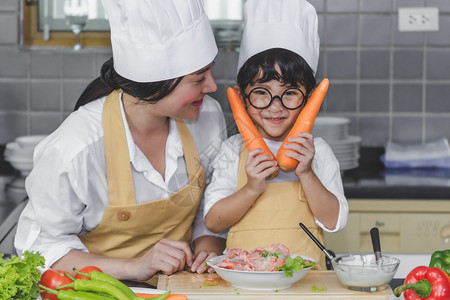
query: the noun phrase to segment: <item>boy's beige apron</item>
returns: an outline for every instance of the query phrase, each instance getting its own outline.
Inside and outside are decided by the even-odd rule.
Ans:
[[[229,232],[227,242],[227,250],[235,247],[250,250],[262,246],[268,247],[273,243],[281,243],[287,246],[293,254],[301,254],[316,259],[318,262],[317,269],[325,270],[325,258],[323,253],[298,225],[301,221],[323,244],[323,233],[321,228],[315,224],[314,218],[299,180],[294,182],[278,182],[268,183],[265,190],[258,198],[253,205],[239,222],[232,226]],[[246,147],[244,145],[241,150],[238,171],[238,178],[237,191],[247,182],[247,176],[245,170],[245,164],[248,154]]]
[[[121,114],[118,91],[114,91],[106,99],[103,110],[103,126],[104,132],[109,203],[99,225],[92,231],[80,237],[91,253],[120,258],[132,258],[141,256],[163,238],[186,241],[190,241],[192,233],[192,224],[199,205],[205,184],[204,170],[200,163],[197,150],[193,139],[185,123],[181,120],[177,120],[177,125],[181,138],[189,181],[187,185],[169,197],[141,204],[136,204],[129,156],[124,127]]]

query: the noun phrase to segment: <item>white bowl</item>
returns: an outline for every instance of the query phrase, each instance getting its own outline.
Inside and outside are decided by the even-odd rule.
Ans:
[[[288,288],[303,278],[311,268],[305,268],[297,272],[293,272],[293,277],[285,277],[284,272],[280,271],[268,272],[270,271],[245,271],[233,270],[217,267],[224,258],[224,255],[213,258],[207,261],[207,264],[215,269],[216,273],[223,279],[229,282],[233,287],[248,290],[279,290]],[[310,260],[316,262],[316,260],[305,256],[301,256],[304,260]],[[300,255],[290,255],[293,257],[299,256]]]
[[[30,135],[26,136],[16,137],[15,142],[19,144],[20,147],[25,148],[33,148],[46,137],[48,136],[46,135]]]
[[[32,159],[34,151],[34,148],[21,148],[19,144],[15,142],[12,142],[7,144],[5,149],[4,154],[5,159],[8,159],[10,157],[15,157],[16,159],[20,159],[25,160]]]
[[[343,256],[332,258],[332,264],[339,280],[342,285],[347,288],[353,290],[371,292],[376,291],[390,282],[394,276],[400,263],[400,260],[394,257],[382,255],[381,260],[377,265],[374,254],[367,254],[363,255],[355,254],[351,254]]]
[[[5,157],[5,160],[9,162],[12,166],[15,169],[19,171],[24,176],[28,176],[31,171],[33,167],[33,160],[31,159],[28,160],[24,159],[16,159],[13,157],[9,157],[7,160]]]
[[[28,150],[28,148],[22,149],[17,143],[13,142],[7,144],[4,154],[4,159],[11,164],[13,168],[20,171],[23,176],[27,176],[30,172],[33,166],[33,151]]]

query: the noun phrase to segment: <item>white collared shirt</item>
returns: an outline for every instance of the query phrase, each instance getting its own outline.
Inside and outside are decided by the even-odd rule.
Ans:
[[[210,182],[205,191],[204,200],[205,204],[204,211],[204,217],[214,204],[236,192],[238,177],[239,156],[243,141],[241,136],[238,133],[222,143],[222,148],[220,152],[213,163],[214,172]],[[337,223],[335,229],[331,230],[327,228],[316,219],[315,223],[327,232],[336,232],[341,230],[345,227],[348,216],[348,203],[344,193],[342,181],[338,162],[329,145],[321,138],[314,138],[315,154],[313,161],[313,169],[316,175],[326,189],[336,196],[339,202],[339,214]],[[278,175],[273,179],[266,181],[269,182],[299,181],[294,172],[285,172],[280,169]],[[282,142],[264,139],[271,152],[276,156]]]
[[[15,245],[19,254],[26,250],[38,251],[46,258],[46,267],[50,266],[59,259],[73,249],[88,251],[77,235],[88,233],[98,226],[108,205],[108,195],[102,121],[102,113],[105,97],[81,107],[70,115],[58,128],[36,147],[34,155],[34,168],[26,180],[26,189],[30,200],[20,218],[15,241]],[[181,141],[175,120],[171,119],[169,133],[166,143],[166,168],[164,178],[156,171],[134,142],[120,101],[123,121],[125,128],[137,204],[169,197],[185,185],[188,180]],[[185,121],[195,142],[201,163],[204,168],[208,184],[211,171],[211,164],[227,134],[226,123],[219,103],[210,97],[205,95],[198,119]],[[226,238],[226,234],[214,234],[206,229],[203,218],[202,203],[194,221],[193,240],[203,235],[214,235]]]

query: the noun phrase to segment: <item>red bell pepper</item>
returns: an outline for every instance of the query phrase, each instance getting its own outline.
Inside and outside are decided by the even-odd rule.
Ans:
[[[394,289],[394,296],[399,297],[403,291],[403,293],[405,300],[418,300],[422,299],[431,300],[450,300],[450,279],[446,273],[442,270],[434,267],[430,268],[425,266],[418,266],[409,273],[405,279],[404,284]]]

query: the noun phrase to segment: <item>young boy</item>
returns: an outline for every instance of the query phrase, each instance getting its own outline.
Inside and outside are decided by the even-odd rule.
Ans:
[[[269,155],[258,155],[263,151],[258,149],[248,153],[239,134],[229,138],[223,146],[214,165],[214,172],[212,180],[205,192],[205,216],[206,226],[215,233],[228,228],[227,248],[241,248],[249,250],[262,246],[268,247],[273,243],[283,243],[293,253],[312,257],[318,261],[318,269],[325,269],[325,256],[299,226],[300,221],[323,243],[323,231],[334,232],[341,230],[345,227],[348,215],[348,204],[344,195],[338,162],[331,149],[321,138],[314,139],[310,133],[303,132],[294,137],[285,147],[292,150],[287,154],[298,161],[298,167],[292,172],[283,172]],[[307,1],[299,0],[247,0],[245,8],[245,23],[239,58],[236,90],[245,104],[250,117],[271,151],[275,155],[299,115],[316,83],[314,76],[317,68],[319,52],[319,39],[317,31],[317,15],[315,10]],[[266,180],[267,176],[278,170],[280,174],[274,179]]]

